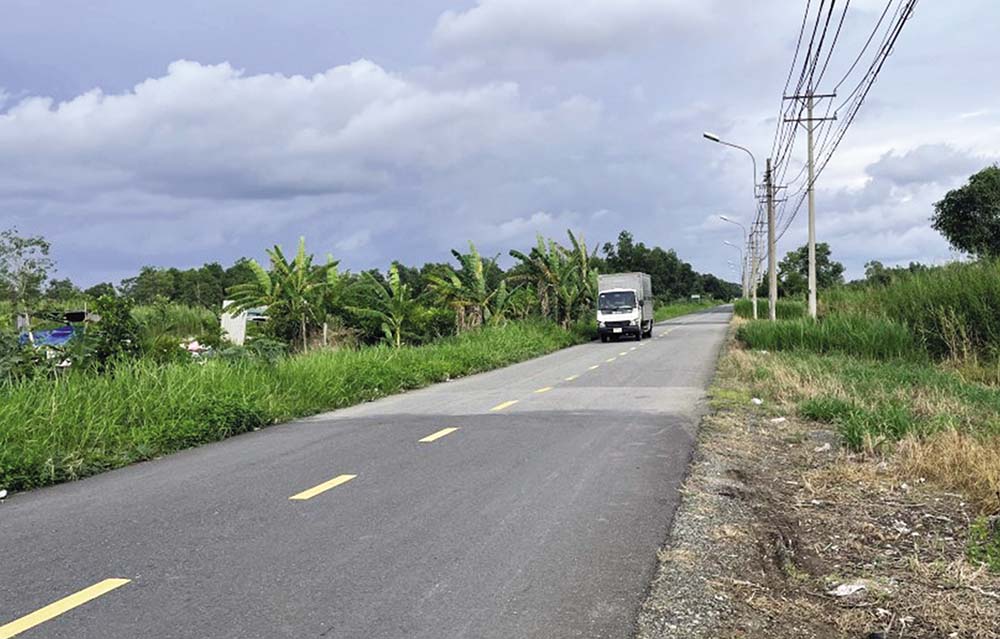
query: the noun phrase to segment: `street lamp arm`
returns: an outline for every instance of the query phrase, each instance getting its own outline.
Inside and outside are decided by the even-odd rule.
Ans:
[[[716,141],[720,144],[741,150],[751,157],[753,168],[753,181],[755,192],[756,194],[757,180],[757,173],[755,157],[751,151],[745,147],[719,139]]]

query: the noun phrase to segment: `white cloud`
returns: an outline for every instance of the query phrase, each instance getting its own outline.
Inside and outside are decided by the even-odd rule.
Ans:
[[[437,47],[475,51],[518,50],[541,52],[556,59],[588,58],[629,49],[667,35],[676,35],[708,21],[714,2],[678,0],[480,0],[476,6],[463,12],[446,11],[439,18],[433,33],[433,42]]]
[[[277,199],[332,193],[362,193],[382,190],[399,181],[401,175],[447,170],[469,158],[533,138],[555,121],[593,122],[593,104],[579,100],[557,105],[551,113],[523,106],[515,83],[495,83],[448,91],[430,91],[363,59],[313,76],[246,75],[228,64],[206,65],[181,60],[170,65],[166,76],[145,80],[130,91],[110,95],[96,89],[61,103],[45,97],[26,97],[0,113],[0,195],[42,193],[49,197],[64,191],[77,198],[81,189],[136,188],[178,197]]]

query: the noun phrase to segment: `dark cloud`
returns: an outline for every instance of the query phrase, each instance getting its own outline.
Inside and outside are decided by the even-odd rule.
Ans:
[[[749,159],[739,151],[705,142],[700,133],[709,129],[754,150],[762,171],[801,15],[778,0],[748,3],[665,0],[484,0],[473,2],[373,0],[346,10],[341,3],[307,0],[290,6],[182,0],[163,6],[113,0],[58,4],[10,0],[0,32],[0,214],[2,221],[51,238],[64,274],[87,282],[130,275],[142,264],[187,266],[262,254],[264,247],[306,236],[314,252],[333,252],[350,269],[384,267],[393,259],[442,261],[471,239],[490,256],[532,244],[536,232],[562,238],[570,225],[594,246],[629,228],[639,240],[674,248],[697,268],[726,276],[733,251],[722,240],[739,241],[739,228],[715,221],[719,213],[747,221],[754,215]],[[932,203],[1000,152],[999,93],[967,59],[988,59],[995,41],[991,26],[1000,9],[990,0],[971,0],[960,7],[921,3],[859,117],[820,180],[817,197],[819,233],[856,276],[866,260],[943,260],[949,249],[928,224]],[[853,2],[828,75],[839,78],[877,19],[882,2]],[[781,254],[804,241],[804,211],[778,247]],[[796,173],[805,151],[800,142],[793,152]]]

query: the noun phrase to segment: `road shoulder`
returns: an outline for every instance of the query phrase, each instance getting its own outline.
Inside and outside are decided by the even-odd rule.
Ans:
[[[837,435],[828,428],[754,405],[731,361],[734,347],[731,335],[712,392],[713,411],[703,419],[694,457],[667,543],[659,553],[659,568],[637,622],[638,638],[770,636],[774,637],[999,637],[1000,629],[1000,577],[971,564],[965,558],[966,535],[974,510],[958,495],[933,488],[918,477],[907,477],[890,458],[856,455],[840,448]]]

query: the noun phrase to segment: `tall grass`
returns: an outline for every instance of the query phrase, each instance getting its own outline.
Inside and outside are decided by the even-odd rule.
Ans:
[[[254,360],[159,365],[145,360],[124,366],[105,376],[74,374],[57,382],[17,384],[0,389],[0,487],[17,490],[73,479],[278,422],[350,405],[452,378],[500,367],[587,340],[584,332],[565,331],[548,323],[519,323],[467,333],[425,346],[396,349],[373,347],[358,350],[323,351],[270,363]]]
[[[841,353],[875,359],[909,359],[926,360],[926,356],[906,327],[886,319],[857,316],[833,316],[818,322],[805,318],[790,320],[749,322],[739,327],[736,337],[752,348],[766,350],[789,350],[808,351],[821,354]]]
[[[794,300],[780,299],[776,301],[775,311],[777,319],[794,319],[806,316],[806,307],[804,302],[800,300]],[[736,316],[746,319],[751,319],[753,316],[753,301],[748,299],[740,299],[735,302],[734,307],[734,312]],[[764,299],[758,299],[757,303],[758,317],[764,319],[768,318],[769,312],[768,300]]]
[[[909,327],[917,339],[931,355],[940,358],[962,359],[971,356],[984,356],[992,359],[1000,355],[1000,261],[982,261],[973,263],[956,263],[916,273],[900,275],[889,285],[826,293],[824,309],[829,315],[881,315]]]

